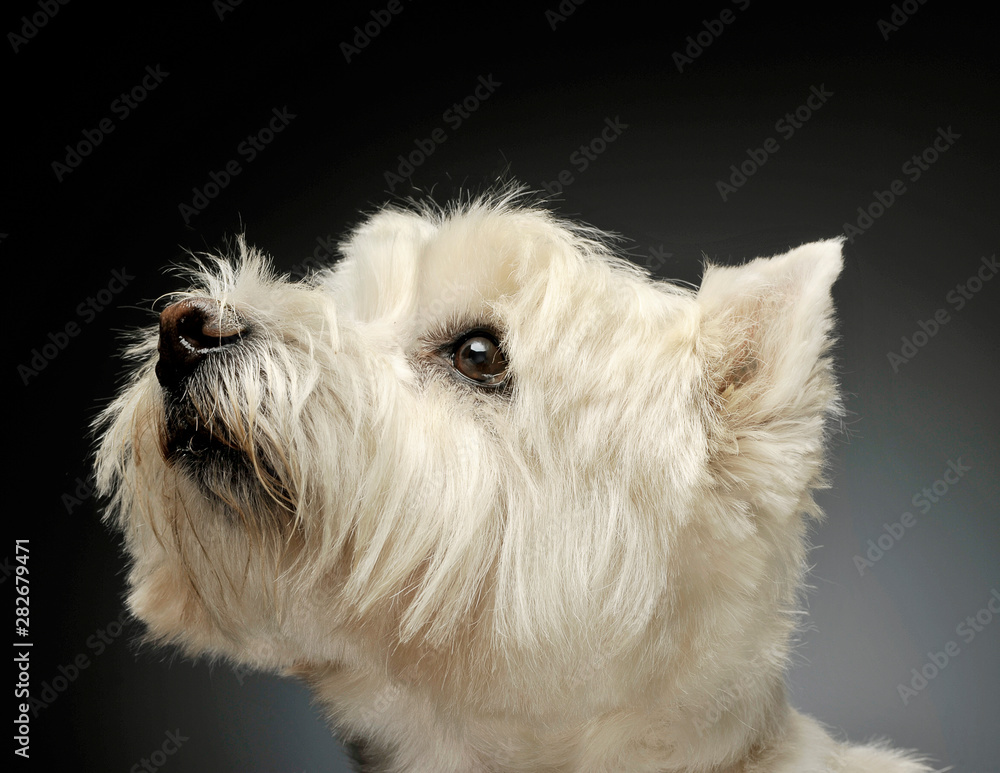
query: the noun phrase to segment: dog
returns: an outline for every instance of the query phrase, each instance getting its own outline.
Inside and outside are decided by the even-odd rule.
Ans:
[[[275,275],[267,258],[240,239],[236,259],[203,258],[194,266],[190,290],[177,294],[129,350],[135,371],[99,421],[98,483],[130,561],[128,605],[153,640],[189,654],[292,675],[308,682],[362,770],[389,773],[927,773],[926,761],[880,743],[849,746],[788,705],[783,677],[797,624],[808,524],[821,515],[812,495],[824,482],[824,446],[842,414],[831,357],[833,334],[832,286],[842,267],[842,239],[819,241],[736,267],[708,265],[699,290],[654,280],[616,253],[609,238],[509,192],[448,205],[387,206],[351,232],[338,263],[297,283]]]

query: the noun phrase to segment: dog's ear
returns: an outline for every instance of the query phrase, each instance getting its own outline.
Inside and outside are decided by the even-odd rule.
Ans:
[[[768,466],[793,468],[801,464],[810,469],[821,462],[825,419],[839,407],[828,354],[833,323],[831,288],[842,267],[842,238],[806,244],[778,257],[758,259],[738,267],[708,267],[698,297],[701,314],[701,339],[718,453],[729,458],[725,465],[734,477],[762,477]],[[816,473],[803,470],[788,481],[795,486],[816,486]]]
[[[831,288],[842,267],[841,240],[835,239],[807,244],[777,257],[757,259],[739,267],[708,266],[698,298],[703,320],[703,340],[710,346],[710,358],[716,366],[714,375],[719,391],[730,395],[748,387],[773,407],[800,399],[799,391],[807,386],[813,370],[829,346],[832,310]]]

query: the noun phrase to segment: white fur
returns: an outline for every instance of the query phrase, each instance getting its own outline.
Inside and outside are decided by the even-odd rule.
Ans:
[[[273,276],[263,256],[241,244],[236,262],[214,261],[197,271],[190,296],[211,298],[252,326],[242,343],[207,354],[185,389],[200,418],[241,450],[250,477],[224,469],[197,479],[161,453],[165,400],[154,375],[156,332],[151,330],[133,352],[143,365],[103,418],[97,474],[132,560],[129,605],[154,638],[185,650],[300,675],[313,684],[338,731],[383,753],[375,770],[433,773],[593,772],[684,773],[917,773],[931,768],[886,747],[847,747],[786,705],[783,681],[805,556],[805,516],[819,516],[810,492],[822,484],[824,437],[839,405],[830,366],[831,286],[841,268],[841,241],[818,242],[735,268],[708,266],[700,292],[657,282],[611,254],[602,236],[501,196],[447,209],[382,210],[353,233],[337,266],[299,285]],[[512,375],[508,391],[491,393],[457,379],[438,347],[478,325],[499,330]]]

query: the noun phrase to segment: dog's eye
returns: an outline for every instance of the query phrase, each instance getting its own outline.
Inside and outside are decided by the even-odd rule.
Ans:
[[[507,360],[495,337],[487,331],[477,330],[466,334],[457,340],[453,348],[452,363],[455,369],[463,376],[480,385],[499,387],[505,382],[507,373]]]

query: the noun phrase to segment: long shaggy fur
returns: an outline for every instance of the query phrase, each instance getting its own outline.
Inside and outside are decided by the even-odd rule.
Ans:
[[[129,605],[155,639],[187,651],[296,675],[312,683],[335,726],[370,770],[421,773],[615,772],[644,773],[917,773],[931,768],[886,747],[847,747],[786,705],[783,682],[804,563],[806,518],[819,515],[810,492],[822,484],[824,434],[840,409],[831,368],[831,286],[841,268],[840,241],[819,242],[736,268],[708,267],[699,292],[653,281],[611,252],[606,238],[506,195],[446,208],[384,209],[353,232],[336,267],[296,284],[274,275],[264,257],[240,241],[237,259],[202,261],[184,297],[212,300],[220,319],[237,320],[246,332],[240,341],[208,352],[178,394],[167,395],[155,376],[157,332],[151,329],[134,349],[135,376],[102,417],[97,477],[131,561]],[[496,330],[510,376],[503,389],[483,389],[456,376],[446,348],[467,330]],[[208,449],[178,448],[179,428],[210,438]]]

